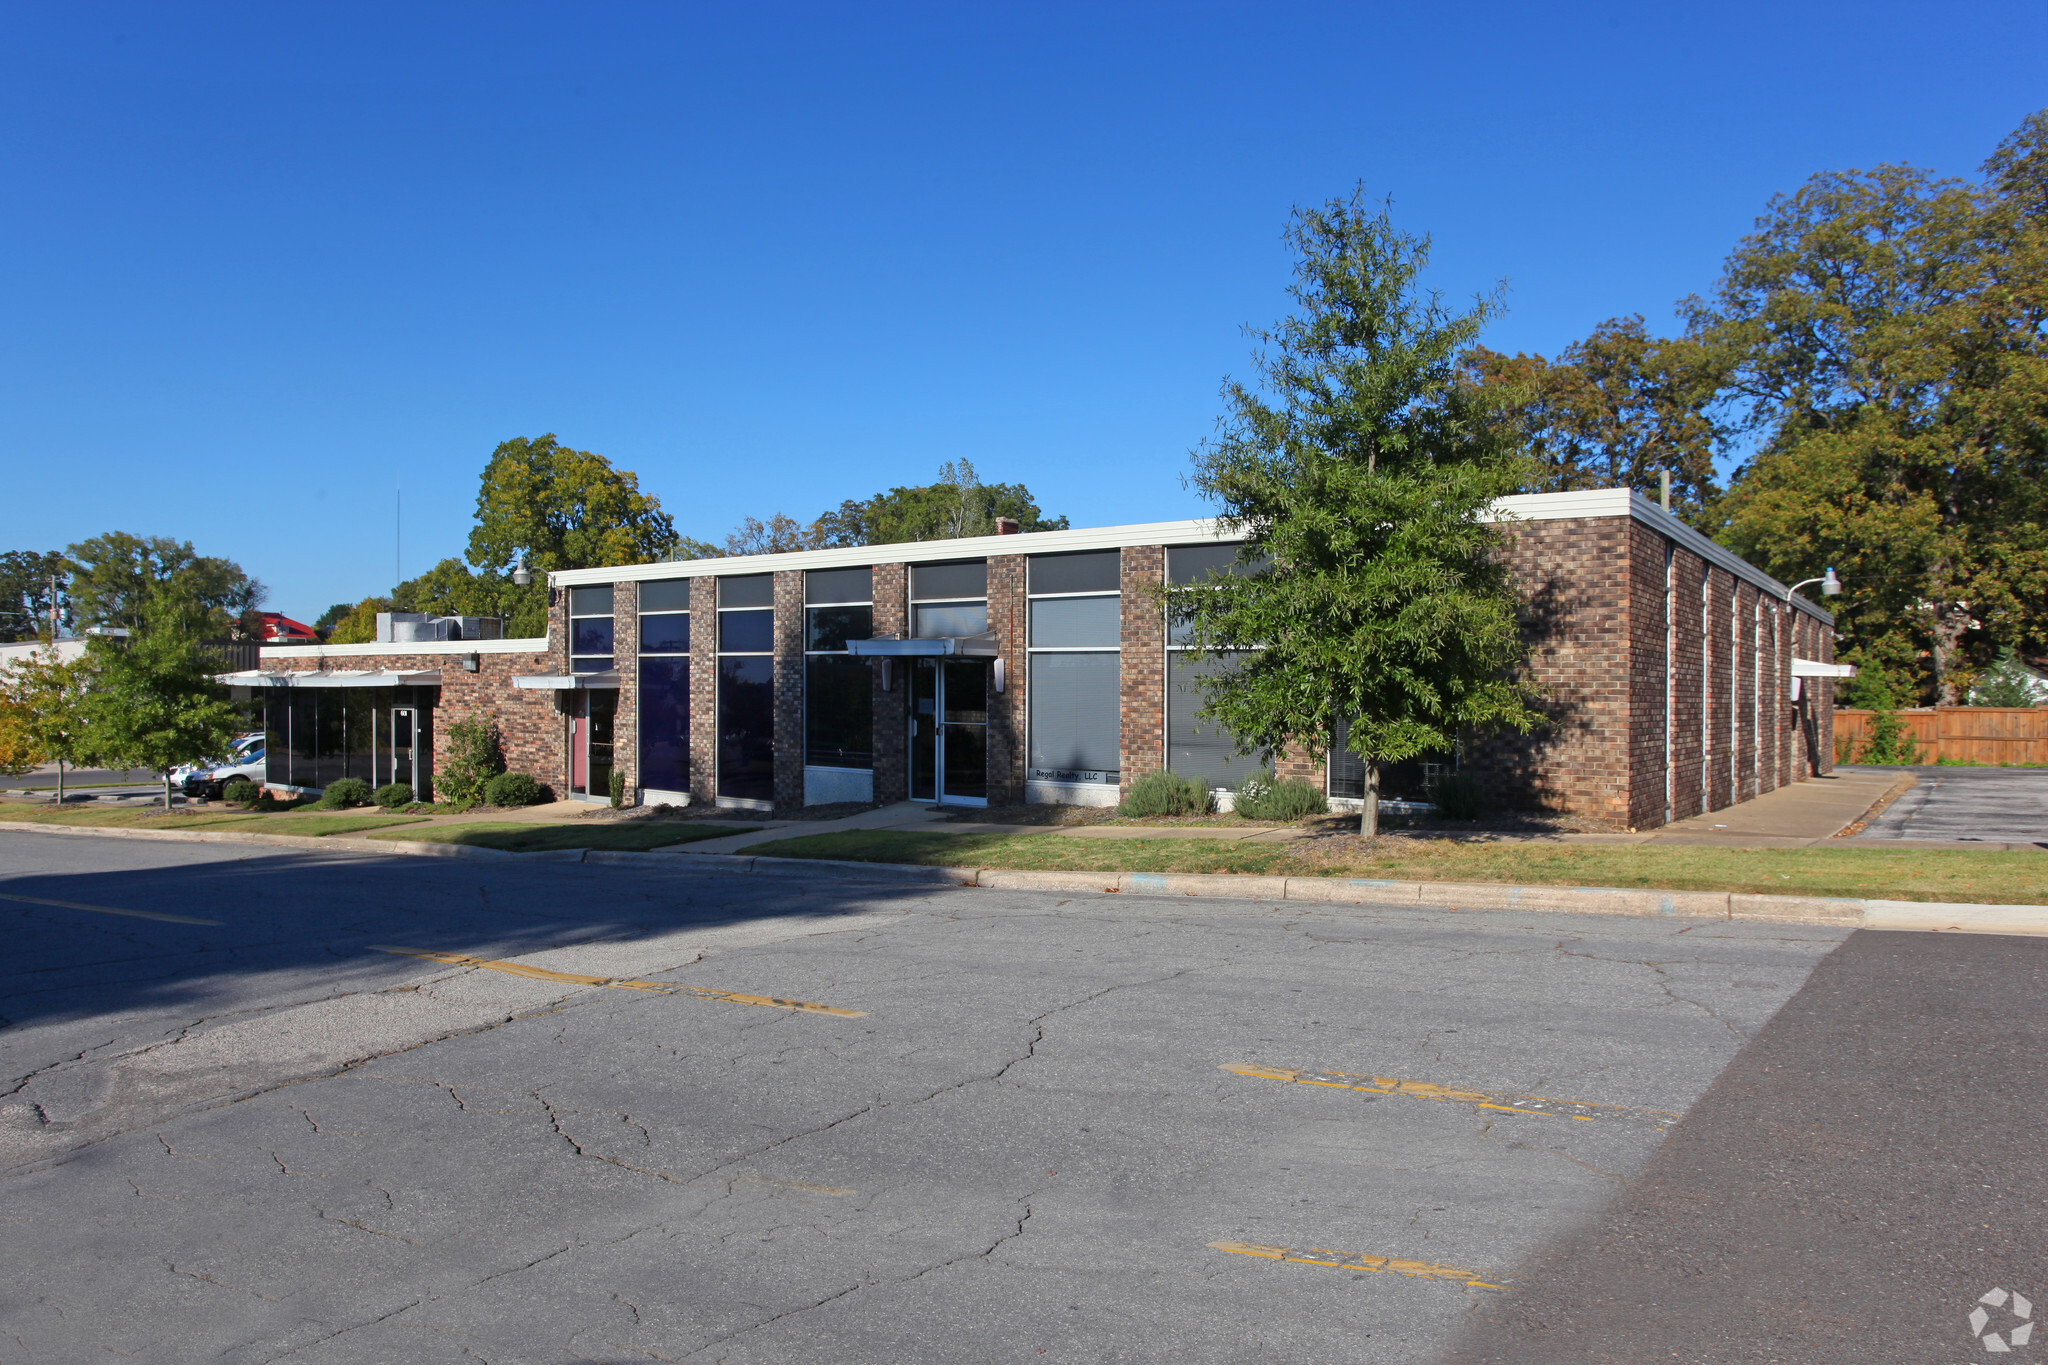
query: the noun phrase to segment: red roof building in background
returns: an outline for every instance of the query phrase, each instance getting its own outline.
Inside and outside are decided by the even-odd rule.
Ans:
[[[313,627],[275,612],[258,613],[262,643],[277,645],[318,642],[319,637]]]

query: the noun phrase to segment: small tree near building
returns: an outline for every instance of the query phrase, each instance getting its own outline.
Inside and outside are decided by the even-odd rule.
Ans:
[[[1429,243],[1394,228],[1388,208],[1369,204],[1360,193],[1296,213],[1286,238],[1300,255],[1291,293],[1301,311],[1256,336],[1256,385],[1225,382],[1226,414],[1218,436],[1195,453],[1192,483],[1221,505],[1220,526],[1245,536],[1239,573],[1169,590],[1169,613],[1199,657],[1236,657],[1236,667],[1202,680],[1205,718],[1232,733],[1240,753],[1329,750],[1341,721],[1366,773],[1362,834],[1376,834],[1380,769],[1388,763],[1452,747],[1465,728],[1531,729],[1539,718],[1513,672],[1520,657],[1519,608],[1488,506],[1520,484],[1526,469],[1489,392],[1459,381],[1458,362],[1499,304],[1484,298],[1462,314],[1417,287]]]
[[[55,762],[58,768],[58,800],[61,807],[65,795],[64,768],[94,761],[81,704],[93,677],[87,657],[64,661],[53,646],[47,645],[27,657],[13,660],[0,675],[0,770],[15,776],[40,763]]]
[[[165,808],[171,806],[170,768],[225,754],[244,723],[240,712],[212,676],[222,667],[217,651],[201,643],[190,614],[174,608],[148,611],[142,632],[125,642],[96,637],[89,642],[85,659],[92,673],[90,686],[81,696],[78,710],[84,722],[85,748],[111,766],[149,769],[163,775]]]

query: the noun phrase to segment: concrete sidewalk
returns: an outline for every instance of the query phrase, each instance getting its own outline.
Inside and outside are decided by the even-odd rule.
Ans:
[[[1641,837],[1646,843],[1706,846],[1767,848],[1806,847],[1832,838],[1864,815],[1896,784],[1900,775],[1890,771],[1840,770],[1830,775],[1808,778],[1725,809],[1671,823]]]

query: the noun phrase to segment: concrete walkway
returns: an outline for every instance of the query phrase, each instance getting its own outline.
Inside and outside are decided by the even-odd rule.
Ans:
[[[1644,843],[1757,848],[1804,847],[1830,839],[1861,817],[1898,782],[1900,774],[1890,771],[1841,769],[1832,774],[1799,781],[1728,808],[1672,823],[1638,837]]]

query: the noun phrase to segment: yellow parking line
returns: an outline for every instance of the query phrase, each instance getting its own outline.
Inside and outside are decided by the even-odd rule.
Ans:
[[[1365,1092],[1377,1095],[1400,1095],[1413,1098],[1468,1104],[1480,1109],[1592,1121],[1602,1116],[1647,1119],[1661,1123],[1678,1120],[1678,1113],[1569,1101],[1537,1096],[1508,1096],[1415,1080],[1233,1063],[1225,1063],[1219,1069],[1249,1077]]]
[[[866,1017],[866,1012],[807,1002],[685,985],[560,972],[509,961],[482,959],[463,954],[384,945],[369,945],[373,950],[546,981],[686,996],[735,1003],[771,1007],[850,1018]]]
[[[1484,1272],[1456,1266],[1316,1248],[1299,1249],[1226,1241],[1207,1243],[1211,1248],[1231,1253],[1296,1263],[1400,1275],[1408,1277],[1458,1281],[1470,1287],[1497,1289],[1505,1287],[1479,1278]]]
[[[84,911],[94,913],[203,926],[221,926],[222,921],[165,913],[92,905],[61,900],[40,898],[0,892],[0,899],[25,903]]]

